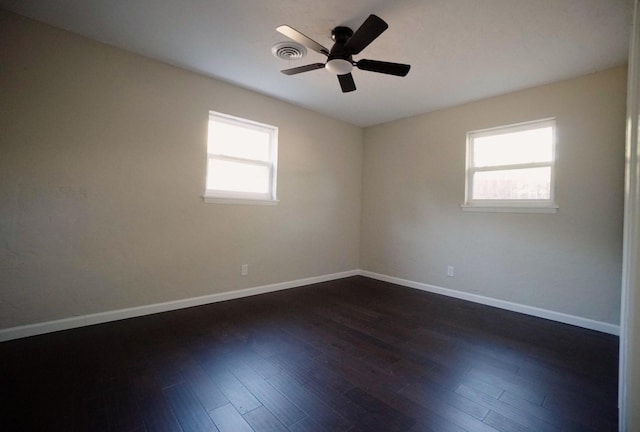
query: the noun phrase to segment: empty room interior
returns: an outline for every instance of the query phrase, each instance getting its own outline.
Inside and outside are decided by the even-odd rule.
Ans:
[[[638,260],[637,123],[629,120],[637,110],[640,76],[636,0],[338,1],[72,1],[0,0],[0,429],[10,431],[215,431],[224,432],[615,431],[640,431],[640,346],[636,265]]]

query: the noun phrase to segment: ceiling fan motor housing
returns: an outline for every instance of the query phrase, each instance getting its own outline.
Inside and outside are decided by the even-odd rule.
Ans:
[[[344,45],[351,36],[353,36],[353,32],[350,28],[342,26],[338,26],[333,29],[331,33],[331,38],[333,41]]]
[[[332,48],[326,64],[326,69],[332,73],[338,75],[344,75],[350,73],[353,68],[353,64],[352,55],[347,51],[344,48],[345,43],[353,36],[353,32],[349,27],[339,26],[333,29],[331,33],[331,39],[336,42]]]

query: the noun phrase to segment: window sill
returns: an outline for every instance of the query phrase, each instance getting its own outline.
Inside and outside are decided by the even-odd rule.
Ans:
[[[512,206],[504,205],[506,206],[485,205],[487,206],[479,205],[461,205],[462,211],[469,212],[482,212],[505,213],[527,213],[550,214],[557,213],[559,206],[554,204],[546,206]]]
[[[203,196],[203,200],[205,203],[218,204],[244,205],[276,206],[278,205],[279,200],[254,199],[232,198],[211,197]]]

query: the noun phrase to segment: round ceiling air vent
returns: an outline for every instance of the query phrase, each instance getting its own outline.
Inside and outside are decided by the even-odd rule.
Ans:
[[[271,50],[275,57],[284,60],[297,60],[303,58],[307,52],[305,47],[295,42],[291,42],[281,42],[274,45]]]

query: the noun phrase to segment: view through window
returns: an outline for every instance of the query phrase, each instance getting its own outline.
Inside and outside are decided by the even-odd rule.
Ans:
[[[247,200],[271,202],[275,202],[276,196],[277,141],[278,131],[276,127],[211,111],[209,115],[207,150],[207,171],[205,201],[212,202],[227,202],[231,200]]]
[[[469,132],[467,138],[466,207],[486,207],[555,208],[554,199],[555,124],[555,119],[538,121],[478,131]]]

